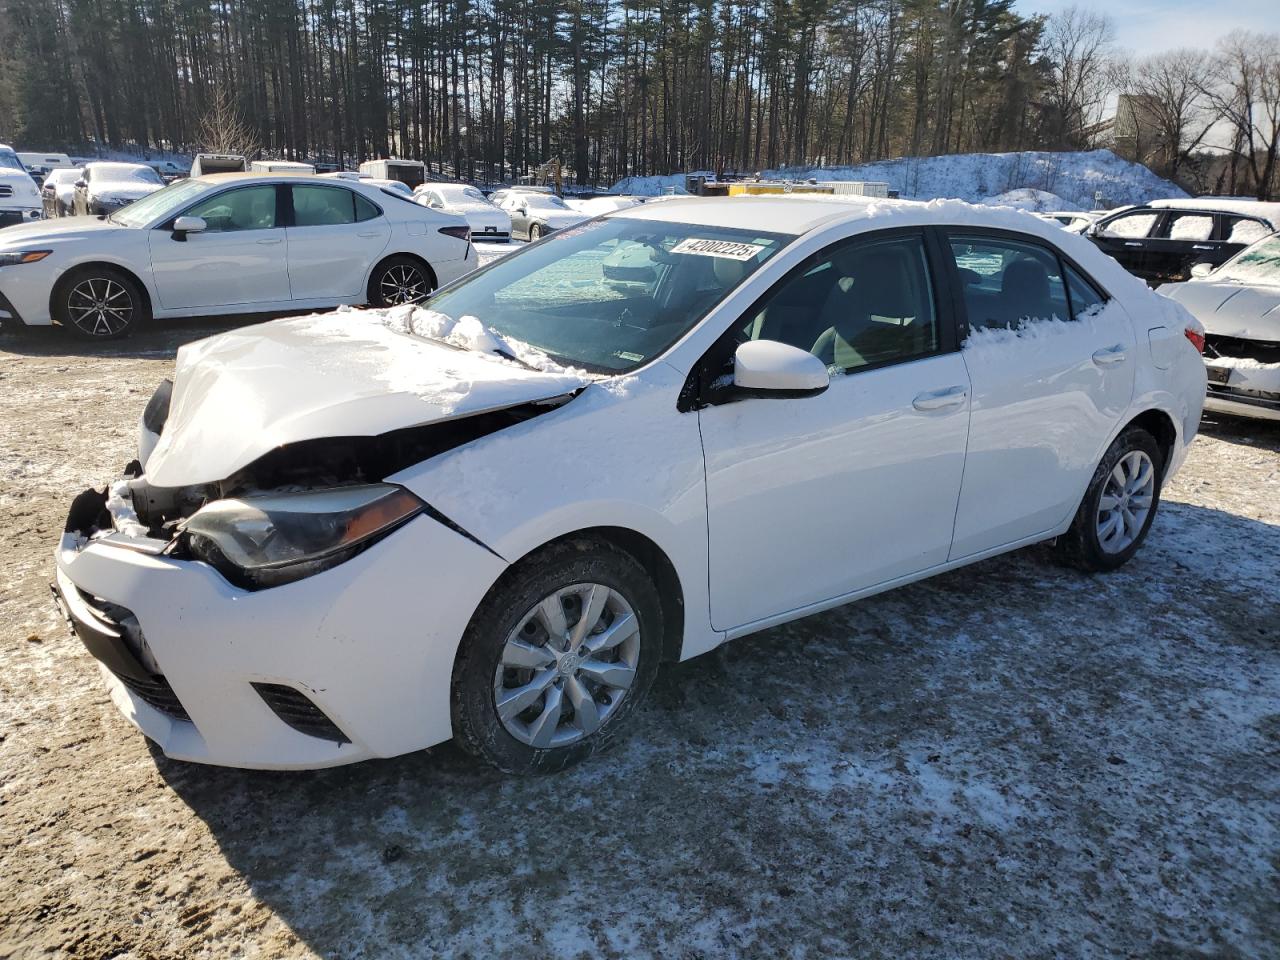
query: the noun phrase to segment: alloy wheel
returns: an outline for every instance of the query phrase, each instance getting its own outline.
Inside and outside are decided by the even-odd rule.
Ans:
[[[379,281],[379,294],[384,304],[392,306],[417,303],[425,299],[430,291],[426,277],[421,270],[408,264],[399,263],[386,268]]]
[[[67,314],[72,324],[85,334],[92,337],[109,337],[117,335],[129,327],[134,320],[135,306],[132,296],[127,288],[117,281],[108,277],[91,277],[80,281],[70,291],[67,298]]]
[[[580,583],[554,591],[527,611],[504,645],[494,678],[494,701],[501,724],[512,737],[535,748],[563,747],[577,742],[598,730],[621,705],[637,675],[641,646],[638,620],[628,601],[617,591],[597,583]]]
[[[1102,550],[1110,554],[1122,553],[1138,538],[1146,522],[1154,501],[1156,477],[1155,465],[1147,453],[1141,450],[1133,450],[1120,459],[1112,471],[1102,491],[1096,517],[1097,538]]]

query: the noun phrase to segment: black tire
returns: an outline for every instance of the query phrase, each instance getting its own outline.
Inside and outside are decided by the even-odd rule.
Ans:
[[[420,302],[436,288],[436,279],[432,270],[420,260],[406,255],[397,255],[388,258],[377,265],[371,273],[367,293],[369,305],[376,307],[387,307],[410,303]]]
[[[1158,509],[1164,470],[1164,457],[1159,445],[1151,434],[1139,427],[1131,427],[1120,434],[1101,459],[1068,532],[1058,539],[1057,547],[1060,557],[1070,565],[1088,572],[1109,572],[1125,564],[1143,544]],[[1150,506],[1136,536],[1122,549],[1108,550],[1100,540],[1098,518],[1101,501],[1114,471],[1122,460],[1135,452],[1144,453],[1154,467],[1154,474]]]
[[[613,545],[597,539],[578,539],[556,543],[528,557],[501,578],[473,615],[456,658],[452,680],[452,716],[455,738],[464,749],[506,773],[525,774],[558,772],[612,746],[620,737],[632,712],[646,695],[657,672],[663,649],[661,604],[654,583],[637,559]],[[600,584],[621,595],[634,613],[639,627],[638,658],[629,688],[595,731],[568,745],[537,748],[513,736],[498,714],[496,686],[497,672],[509,637],[529,616],[534,607],[557,591],[577,584]],[[546,708],[545,700],[532,711]],[[574,719],[560,720],[571,725]]]
[[[51,305],[54,319],[68,332],[81,339],[95,341],[113,340],[129,336],[150,320],[150,310],[146,296],[135,279],[123,271],[107,266],[91,266],[73,270],[61,280],[55,289]],[[96,313],[89,307],[90,301],[86,291],[103,291],[99,299],[110,307],[108,312]]]
[[[532,224],[529,228],[529,238],[530,242],[536,242],[541,238],[542,234],[541,227],[537,224]]]

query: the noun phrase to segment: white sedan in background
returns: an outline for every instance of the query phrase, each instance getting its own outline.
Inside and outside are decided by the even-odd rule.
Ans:
[[[451,738],[505,771],[550,772],[589,757],[620,735],[663,661],[686,659],[753,632],[1036,542],[1056,539],[1063,558],[1088,571],[1112,571],[1134,556],[1152,526],[1163,482],[1177,470],[1198,427],[1205,392],[1199,326],[1180,306],[1153,293],[1086,241],[1026,215],[951,203],[840,202],[783,197],[676,200],[615,213],[517,251],[415,306],[288,319],[187,345],[143,415],[139,464],[110,486],[77,496],[56,552],[57,590],[123,713],[173,758],[258,768],[317,767],[414,751]],[[617,290],[600,266],[612,251],[639,249],[654,262],[653,281]]]
[[[33,326],[55,323],[78,335],[96,340],[127,335],[150,318],[318,309],[347,304],[387,305],[420,301],[438,287],[474,269],[478,260],[464,219],[424,208],[406,197],[358,182],[281,174],[238,173],[183,180],[102,219],[76,218],[17,227],[0,233],[0,320]]]
[[[511,217],[507,212],[488,200],[477,187],[459,183],[429,183],[419,186],[414,192],[415,200],[433,209],[442,210],[464,216],[471,227],[473,239],[478,240],[510,241],[511,237]]]

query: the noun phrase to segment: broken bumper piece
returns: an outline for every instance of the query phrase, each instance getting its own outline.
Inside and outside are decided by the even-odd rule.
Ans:
[[[449,689],[457,646],[474,609],[506,565],[493,553],[424,513],[353,559],[303,580],[259,591],[240,590],[205,563],[166,556],[164,541],[126,535],[103,524],[107,493],[89,490],[78,498],[56,552],[55,594],[76,635],[95,659],[119,710],[170,757],[213,764],[270,769],[317,768],[413,751],[450,739]],[[413,589],[404,589],[406,569],[414,571]]]

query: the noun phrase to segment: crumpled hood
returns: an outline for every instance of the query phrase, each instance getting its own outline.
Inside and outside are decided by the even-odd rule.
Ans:
[[[1280,287],[1274,287],[1202,280],[1168,285],[1159,292],[1180,303],[1202,322],[1207,333],[1220,336],[1280,342]]]
[[[455,348],[388,328],[385,311],[348,310],[268,322],[189,344],[178,351],[171,404],[163,434],[145,464],[148,482],[161,488],[222,481],[276,447],[303,440],[347,436],[368,436],[560,396],[583,386],[591,379],[579,373],[547,373],[531,370],[495,356]]]

